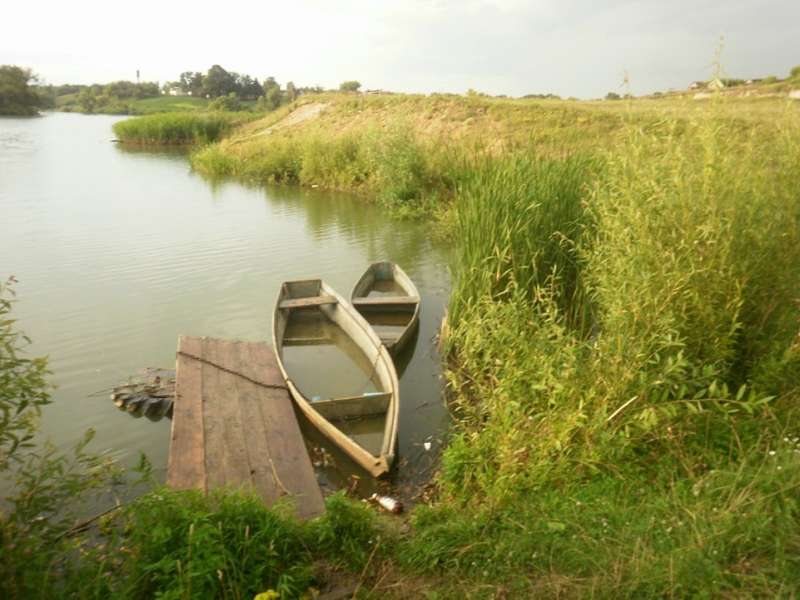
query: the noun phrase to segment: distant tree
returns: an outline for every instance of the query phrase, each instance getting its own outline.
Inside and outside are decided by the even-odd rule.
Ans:
[[[79,94],[77,102],[80,108],[85,112],[90,114],[93,113],[98,104],[96,96],[92,88],[84,88]]]
[[[37,79],[30,70],[11,65],[1,65],[0,70],[0,115],[11,115],[28,116],[37,114],[38,108],[41,104],[40,97],[29,85]]]
[[[236,111],[241,110],[241,106],[239,98],[236,92],[231,92],[225,96],[221,96],[217,98],[209,104],[209,110],[232,111]]]
[[[204,80],[204,75],[200,72],[194,72],[189,71],[181,73],[177,86],[185,93],[194,96],[203,96]]]
[[[521,97],[524,99],[561,99],[561,97],[555,94],[548,93],[546,94],[528,94]]]
[[[621,96],[617,93],[613,92],[609,92],[605,97],[606,100],[620,100]]]
[[[467,89],[466,97],[471,98],[488,97],[488,94],[479,91],[471,88]]]
[[[280,86],[273,76],[268,76],[264,81],[262,85],[263,91],[265,96],[268,94],[270,90],[275,88],[280,89]]]
[[[800,65],[797,65],[790,70],[790,78],[795,79],[800,79]]]
[[[721,78],[720,80],[724,85],[724,87],[734,87],[742,85],[745,83],[745,79],[734,78]]]
[[[55,108],[56,104],[56,88],[52,85],[34,85],[30,88],[39,96],[39,107],[46,109]]]
[[[203,87],[206,94],[213,98],[227,95],[232,92],[236,92],[237,85],[235,77],[219,65],[213,65],[208,71],[204,79],[204,83]]]
[[[282,95],[281,91],[279,87],[270,87],[265,95],[265,102],[269,110],[273,110],[277,108],[281,105],[282,99]]]
[[[103,89],[103,94],[121,99],[134,98],[141,98],[157,96],[159,92],[158,84],[154,82],[146,82],[137,84],[129,81],[117,81],[107,84]]]
[[[263,95],[263,90],[257,78],[255,79],[251,78],[250,76],[245,74],[246,75],[240,75],[237,79],[238,94],[243,99],[255,99]]]
[[[157,82],[143,82],[138,85],[137,96],[138,98],[155,97],[159,95],[159,87]]]
[[[762,83],[766,84],[770,84],[778,82],[778,77],[773,75],[769,75],[763,79]]]
[[[290,103],[297,99],[298,93],[293,82],[289,81],[286,85],[285,96],[286,94],[286,102]]]
[[[349,92],[357,92],[361,86],[360,82],[353,80],[348,80],[350,81],[345,81],[340,84],[339,89],[340,91]]]
[[[59,86],[55,86],[54,90],[56,97],[66,95],[79,93],[83,89],[87,86],[72,84],[64,84]]]

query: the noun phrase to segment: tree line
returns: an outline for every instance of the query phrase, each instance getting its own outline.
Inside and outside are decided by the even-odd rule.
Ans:
[[[99,112],[125,114],[137,112],[133,101],[165,95],[183,95],[212,100],[208,107],[215,110],[241,110],[243,101],[255,106],[256,110],[273,110],[283,104],[290,103],[303,94],[325,92],[321,86],[296,86],[291,80],[282,87],[274,77],[267,77],[261,83],[257,77],[226,70],[221,65],[214,65],[205,72],[191,71],[182,72],[177,80],[167,82],[161,87],[158,82],[117,81],[105,84],[75,84],[49,85],[41,83],[30,70],[11,65],[2,65],[0,69],[0,114],[11,115],[35,115],[39,110],[59,107],[63,110],[77,110],[88,113]],[[351,80],[341,83],[340,91],[359,91],[361,83]]]

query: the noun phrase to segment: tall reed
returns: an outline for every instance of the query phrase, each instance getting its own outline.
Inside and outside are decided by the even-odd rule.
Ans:
[[[549,282],[557,286],[558,305],[568,313],[572,323],[582,322],[589,310],[581,279],[581,261],[577,249],[590,221],[584,205],[584,191],[597,164],[588,158],[577,156],[561,160],[531,158],[530,154],[516,153],[501,158],[485,157],[458,184],[454,235],[457,245],[453,263],[455,282],[450,305],[450,320],[456,325],[465,307],[485,298],[502,299],[516,289],[528,300],[535,298],[539,288]]]
[[[125,143],[178,145],[203,144],[219,140],[235,126],[253,118],[245,113],[229,113],[215,112],[209,113],[191,112],[181,112],[177,113],[160,113],[133,118],[115,123],[113,127],[114,133],[121,141]]]

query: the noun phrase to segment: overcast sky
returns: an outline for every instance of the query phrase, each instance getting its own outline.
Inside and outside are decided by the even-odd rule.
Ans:
[[[337,86],[344,79],[358,79],[365,87],[410,92],[464,92],[470,88],[493,94],[556,93],[563,96],[596,97],[618,90],[627,71],[634,94],[684,87],[692,80],[708,78],[720,37],[724,35],[723,66],[728,76],[745,78],[772,75],[785,76],[792,66],[800,63],[800,0],[444,0],[389,2],[346,0],[223,1],[143,0],[128,2],[46,0],[42,2],[6,2],[0,11],[0,63],[29,67],[49,83],[91,83],[134,78],[138,68],[143,80],[175,80],[183,70],[204,71],[213,64],[263,79],[271,74],[282,84]]]

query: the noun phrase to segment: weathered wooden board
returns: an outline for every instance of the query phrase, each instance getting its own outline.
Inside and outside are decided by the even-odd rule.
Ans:
[[[337,300],[329,295],[324,295],[314,297],[300,298],[283,300],[280,304],[280,308],[297,308],[312,307],[330,304],[336,304]]]
[[[374,296],[372,297],[356,297],[352,298],[352,304],[356,307],[379,306],[412,305],[412,307],[420,302],[420,298],[416,296]]]
[[[170,486],[181,489],[195,488],[207,491],[215,487],[252,488],[270,505],[287,495],[293,501],[298,517],[309,518],[324,512],[323,499],[296,419],[291,400],[271,349],[264,344],[182,336],[179,340],[176,371],[176,397],[174,406],[167,481]]]
[[[391,398],[391,392],[384,392],[355,396],[341,397],[318,401],[312,403],[313,408],[328,420],[384,414],[388,409]]]

